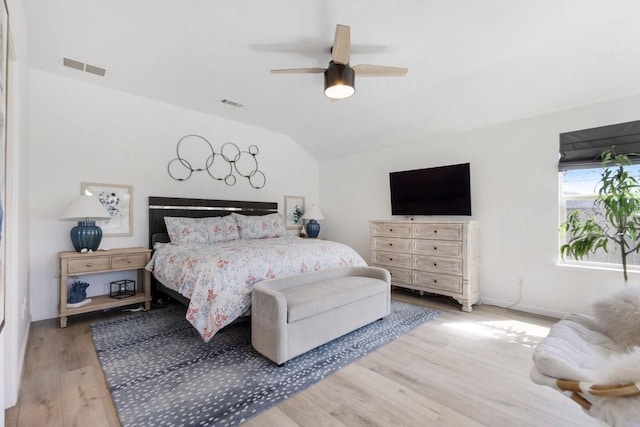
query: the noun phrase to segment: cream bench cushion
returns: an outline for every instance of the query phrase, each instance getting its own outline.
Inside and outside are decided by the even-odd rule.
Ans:
[[[256,350],[276,363],[281,364],[305,352],[365,325],[388,315],[390,311],[390,274],[384,268],[366,267],[343,267],[264,281],[255,285],[252,294],[252,344]]]

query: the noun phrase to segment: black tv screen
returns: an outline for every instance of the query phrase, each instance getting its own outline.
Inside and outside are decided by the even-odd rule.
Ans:
[[[390,172],[390,182],[392,215],[471,215],[470,163],[396,172]]]

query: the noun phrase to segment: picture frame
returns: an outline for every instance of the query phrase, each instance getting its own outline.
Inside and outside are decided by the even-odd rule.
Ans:
[[[96,196],[104,206],[112,219],[101,221],[96,221],[96,224],[102,228],[103,236],[114,237],[133,236],[133,187],[130,185],[108,184],[81,182],[81,194]]]
[[[284,214],[286,222],[286,228],[289,230],[301,230],[303,225],[303,221],[302,216],[304,214],[305,206],[305,198],[301,196],[284,196]]]

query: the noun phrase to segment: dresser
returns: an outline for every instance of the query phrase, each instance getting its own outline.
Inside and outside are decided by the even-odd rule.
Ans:
[[[460,303],[463,311],[471,312],[473,304],[478,303],[480,294],[479,273],[479,251],[480,225],[478,221],[454,221],[434,220],[408,221],[376,220],[370,222],[371,252],[371,265],[386,268],[391,274],[392,285],[452,297]]]
[[[60,291],[59,314],[61,328],[66,328],[68,316],[140,303],[144,303],[144,309],[149,311],[151,298],[150,283],[150,273],[144,269],[150,259],[151,249],[141,248],[129,248],[113,249],[105,251],[101,250],[89,253],[83,253],[72,251],[58,252],[60,267]],[[73,308],[67,307],[68,287],[68,278],[90,274],[115,272],[128,270],[137,270],[138,274],[137,290],[135,295],[123,299],[112,298],[108,295],[93,296],[88,304]]]

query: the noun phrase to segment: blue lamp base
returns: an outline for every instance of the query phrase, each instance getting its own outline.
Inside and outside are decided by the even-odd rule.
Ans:
[[[70,234],[72,243],[76,251],[80,252],[83,249],[88,249],[94,251],[98,250],[102,237],[102,231],[100,227],[95,225],[95,221],[79,221],[77,226],[72,228]]]
[[[319,234],[320,230],[320,224],[314,219],[310,219],[306,226],[306,231],[309,238],[317,238]]]

